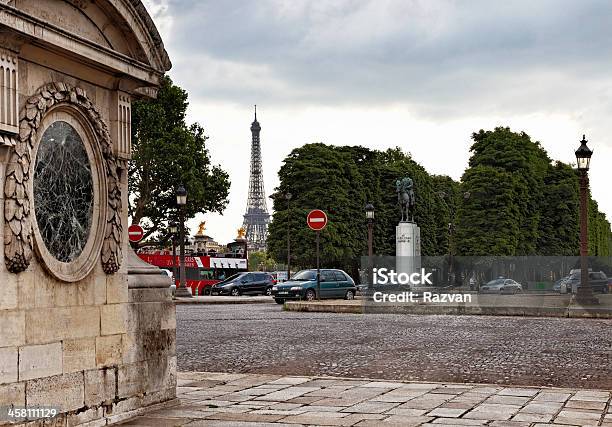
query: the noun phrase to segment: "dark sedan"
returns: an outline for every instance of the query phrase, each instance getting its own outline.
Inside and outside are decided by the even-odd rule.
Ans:
[[[274,280],[271,274],[259,272],[246,272],[244,273],[239,273],[231,276],[225,280],[212,286],[211,291],[211,295],[229,295],[234,296],[259,294],[266,295],[271,295]]]
[[[608,278],[605,273],[601,271],[597,272],[589,271],[589,278],[588,278],[590,286],[594,292],[609,293]],[[581,276],[580,269],[572,273],[567,283],[568,287],[572,290],[573,293],[576,293],[581,281]]]

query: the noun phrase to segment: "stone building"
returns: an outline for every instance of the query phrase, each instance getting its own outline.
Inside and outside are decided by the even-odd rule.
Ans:
[[[211,237],[205,234],[205,221],[199,224],[199,229],[193,238],[193,243],[190,248],[192,253],[199,254],[207,255],[220,253],[223,254],[227,248],[222,246]]]
[[[141,408],[175,398],[176,371],[175,340],[175,312],[163,277],[138,261],[127,245],[127,163],[131,154],[130,108],[134,98],[155,97],[161,76],[172,67],[157,30],[140,0],[0,0],[0,171],[3,241],[0,245],[0,405],[59,406],[61,415],[53,425],[102,425],[134,415]]]

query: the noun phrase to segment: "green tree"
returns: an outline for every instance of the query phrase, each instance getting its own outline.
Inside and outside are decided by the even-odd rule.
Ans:
[[[462,178],[461,189],[467,197],[458,200],[456,244],[460,255],[504,256],[527,255],[570,256],[579,254],[579,187],[578,174],[571,166],[558,162],[553,164],[544,149],[524,132],[516,133],[507,128],[499,127],[492,131],[482,131],[473,134],[474,143],[471,148],[472,154],[469,165]],[[609,236],[610,224],[599,210],[596,202],[589,198],[589,251],[591,255],[610,256]]]
[[[253,251],[248,253],[248,267],[250,271],[274,271],[276,268],[276,264],[274,260],[270,257],[266,251]]]
[[[508,251],[507,255],[533,255],[537,253],[537,242],[543,182],[550,160],[538,141],[534,143],[525,132],[518,133],[512,132],[509,128],[498,127],[491,131],[481,130],[471,136],[474,142],[471,148],[472,156],[469,162],[469,167],[463,180],[466,191],[475,197],[483,195],[482,187],[469,188],[476,183],[486,189],[485,194],[496,199],[492,202],[500,206],[499,210],[486,209],[488,217],[480,221],[489,221],[489,227],[469,229],[471,223],[460,221],[462,226],[461,235],[468,236],[473,232],[482,235],[494,230],[490,226],[497,226],[502,224],[508,228],[509,235],[503,244],[495,245],[498,249]],[[473,177],[476,173],[494,174],[493,169],[501,174],[498,178],[503,178],[504,182],[494,181],[499,184],[498,191],[487,187],[487,181]],[[478,252],[483,248],[465,247],[470,253]],[[487,200],[471,201],[484,207]]]
[[[286,235],[289,226],[292,243],[292,265],[296,268],[314,266],[316,261],[315,233],[306,226],[306,215],[313,208],[323,209],[328,215],[329,225],[320,233],[321,257],[321,266],[342,267],[356,277],[361,255],[367,254],[367,232],[364,208],[368,201],[375,206],[376,214],[374,233],[374,249],[376,254],[392,256],[395,252],[395,228],[400,218],[400,212],[395,191],[395,181],[400,177],[409,176],[414,180],[417,200],[415,219],[421,227],[422,237],[422,251],[424,255],[446,254],[447,246],[439,247],[439,242],[445,240],[436,234],[441,228],[437,214],[445,205],[445,201],[437,195],[432,177],[407,154],[398,148],[382,152],[361,147],[346,146],[338,147],[318,143],[306,145],[296,149],[286,158],[279,172],[280,184],[274,196],[274,216],[269,228],[268,247],[274,259],[283,262],[286,258]],[[289,192],[293,196],[289,204],[283,196]]]
[[[575,256],[579,254],[579,224],[578,220],[579,204],[579,189],[576,171],[568,165],[561,162],[557,162],[548,166],[548,170],[544,181],[538,239],[538,252],[543,255]]]
[[[458,210],[456,237],[458,254],[466,256],[488,256],[515,255],[520,237],[519,217],[519,206],[515,203],[512,179],[512,174],[491,166],[479,165],[467,170],[464,175],[462,184],[467,196]]]
[[[349,154],[341,149],[320,144],[308,144],[293,151],[285,160],[279,172],[280,184],[276,191],[277,196],[289,192],[293,195],[288,212],[286,200],[281,197],[274,197],[274,216],[269,228],[268,247],[275,260],[282,261],[286,260],[286,243],[287,221],[290,221],[292,243],[292,257],[295,261],[294,266],[298,267],[313,266],[316,260],[315,241],[315,233],[306,226],[306,217],[309,211],[316,208],[326,211],[330,223],[321,233],[321,264],[329,266],[338,262],[346,262],[359,256],[360,238],[364,234],[353,224],[365,205],[364,198],[357,195],[361,186],[361,177]]]
[[[185,209],[186,219],[208,211],[222,213],[226,206],[230,182],[228,174],[218,166],[212,165],[206,145],[208,138],[199,124],[195,123],[189,126],[184,122],[188,105],[187,92],[173,84],[169,76],[164,76],[157,99],[134,102],[132,110],[132,138],[133,150],[132,159],[129,164],[129,213],[133,223],[144,221],[143,225],[146,230],[145,239],[164,227],[169,221],[178,219],[175,197],[176,188],[182,183],[188,191],[188,203]]]
[[[457,211],[462,201],[463,196],[460,183],[447,176],[436,175],[432,177],[435,194],[443,201],[441,208],[435,211],[436,219],[436,235],[437,239],[436,243],[436,247],[440,249],[447,248],[447,253],[456,254],[455,234],[457,223]]]

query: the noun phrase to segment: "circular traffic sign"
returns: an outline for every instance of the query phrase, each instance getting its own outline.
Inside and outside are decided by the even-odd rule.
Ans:
[[[129,241],[135,243],[140,242],[144,236],[144,232],[143,228],[139,225],[135,224],[131,224],[128,229],[128,233]]]
[[[307,217],[307,224],[312,230],[319,231],[323,229],[326,225],[328,221],[326,213],[324,211],[317,209],[310,211]]]

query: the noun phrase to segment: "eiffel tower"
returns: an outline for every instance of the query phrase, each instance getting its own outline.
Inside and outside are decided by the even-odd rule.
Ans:
[[[246,213],[245,212],[243,226],[245,229],[248,249],[256,251],[265,250],[266,246],[267,231],[270,215],[267,208],[263,178],[260,139],[261,126],[257,120],[256,109],[255,104],[255,118],[250,128],[252,133],[251,154],[249,189]]]

